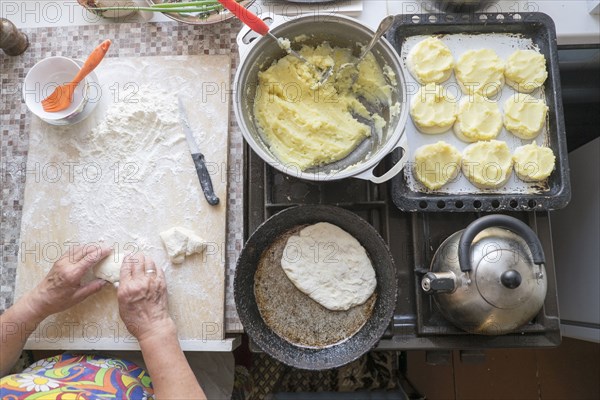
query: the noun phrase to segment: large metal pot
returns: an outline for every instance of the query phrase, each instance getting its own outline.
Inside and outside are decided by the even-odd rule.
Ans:
[[[287,55],[272,38],[262,37],[249,43],[248,38],[252,33],[247,27],[240,32],[237,40],[240,51],[241,63],[237,71],[234,83],[235,93],[234,109],[239,126],[245,139],[256,153],[266,162],[275,168],[285,173],[305,180],[322,181],[338,180],[350,177],[365,179],[377,183],[386,182],[402,170],[407,160],[407,150],[399,162],[382,176],[376,177],[372,172],[383,158],[397,148],[408,148],[404,131],[408,114],[404,75],[398,54],[387,40],[381,39],[374,48],[373,52],[380,65],[388,65],[396,74],[397,82],[391,103],[400,103],[400,113],[392,116],[388,108],[383,110],[383,116],[388,123],[381,138],[375,137],[368,138],[346,158],[338,162],[304,171],[289,165],[285,165],[277,159],[263,139],[254,117],[253,109],[258,83],[258,72],[266,69],[275,61]],[[271,31],[275,36],[293,39],[301,34],[309,35],[310,39],[302,43],[315,46],[327,41],[335,46],[355,48],[356,43],[367,43],[374,35],[374,31],[353,18],[336,15],[308,15],[289,20],[276,16],[269,16],[264,20],[272,20]]]

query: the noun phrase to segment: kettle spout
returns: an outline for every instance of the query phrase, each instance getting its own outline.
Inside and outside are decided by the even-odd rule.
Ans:
[[[455,291],[456,287],[456,275],[452,272],[441,272],[437,273],[429,272],[423,278],[421,282],[421,286],[425,293],[431,294],[438,293],[451,293]]]

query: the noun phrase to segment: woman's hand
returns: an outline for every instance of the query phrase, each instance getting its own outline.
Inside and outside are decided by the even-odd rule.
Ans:
[[[176,336],[176,327],[168,312],[168,306],[165,276],[163,270],[156,267],[152,260],[142,254],[136,254],[125,258],[120,273],[120,281],[117,295],[120,315],[130,333],[141,342],[150,337]]]
[[[37,286],[24,297],[26,303],[34,314],[43,319],[52,314],[63,311],[79,303],[91,295],[99,291],[106,282],[101,279],[96,279],[85,284],[80,283],[86,272],[101,260],[110,254],[111,248],[104,248],[94,245],[81,245],[74,247],[62,255],[60,259],[56,261],[47,275]]]

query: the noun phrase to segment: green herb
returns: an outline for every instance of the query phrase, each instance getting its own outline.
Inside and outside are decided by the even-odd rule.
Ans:
[[[100,7],[96,7],[90,8],[90,11],[140,11],[157,12],[180,13],[206,13],[214,11],[220,11],[225,8],[216,0],[199,0],[201,1],[184,2],[160,3],[145,7],[135,6],[122,6]],[[237,0],[238,4],[241,0]]]
[[[201,1],[195,1],[182,3],[178,2],[157,3],[150,6],[153,8],[169,8],[187,6],[185,7],[192,6],[216,6],[214,5],[220,6],[220,3],[213,0],[205,0]]]

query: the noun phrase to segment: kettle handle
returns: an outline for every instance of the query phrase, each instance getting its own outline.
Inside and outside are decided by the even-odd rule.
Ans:
[[[471,245],[475,237],[483,230],[492,227],[498,227],[507,229],[523,237],[531,250],[534,264],[545,264],[545,255],[540,240],[530,227],[522,221],[510,216],[496,214],[482,217],[470,224],[462,234],[459,243],[459,264],[462,272],[468,272],[472,270],[470,253]]]

